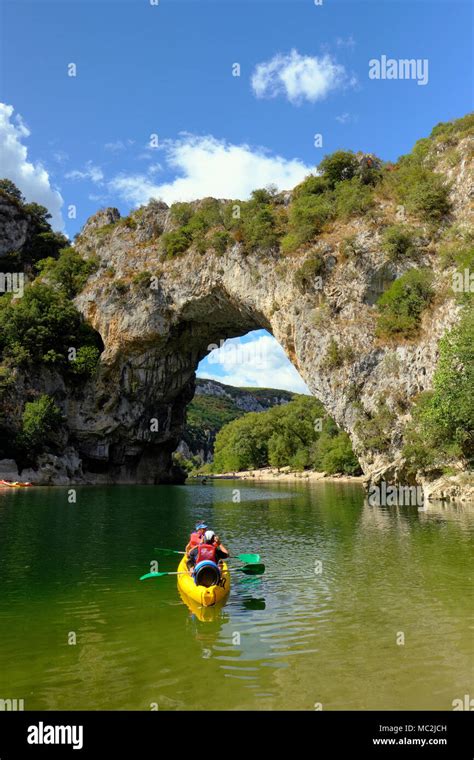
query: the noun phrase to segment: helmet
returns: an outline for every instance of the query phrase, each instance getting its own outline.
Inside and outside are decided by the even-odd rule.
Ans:
[[[207,530],[204,535],[204,540],[205,538],[206,543],[211,543],[213,540],[215,536],[215,535],[214,531],[210,530]]]
[[[198,523],[195,527],[195,529],[196,531],[201,530],[206,530],[208,526],[204,523]]]

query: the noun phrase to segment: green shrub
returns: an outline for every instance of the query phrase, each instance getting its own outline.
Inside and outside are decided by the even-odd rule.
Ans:
[[[333,215],[333,208],[330,196],[323,194],[301,194],[291,203],[289,213],[289,225],[288,234],[282,239],[282,250],[285,252],[290,252],[306,242],[310,241],[322,230],[323,226]]]
[[[359,166],[357,158],[353,152],[340,150],[329,155],[325,156],[319,165],[319,169],[324,179],[328,183],[330,187],[335,187],[336,184],[346,180],[349,180],[355,176]]]
[[[45,277],[50,281],[57,284],[68,298],[73,298],[82,290],[90,274],[97,270],[98,266],[97,259],[83,259],[75,248],[70,247],[62,249],[57,259],[50,257],[39,261],[36,268],[40,275]]]
[[[441,176],[415,161],[411,160],[400,164],[397,171],[391,173],[389,182],[393,188],[396,198],[410,212],[429,222],[438,222],[450,211],[451,205],[449,199],[450,187]]]
[[[373,192],[370,186],[363,183],[359,177],[353,177],[352,179],[343,181],[337,184],[335,191],[335,199],[337,216],[344,219],[355,215],[364,214],[373,204]]]
[[[183,226],[187,225],[193,216],[194,212],[192,205],[189,203],[178,202],[171,205],[170,210],[170,214],[172,222],[176,225]]]
[[[309,175],[305,180],[294,188],[292,196],[292,200],[294,200],[302,195],[310,195],[314,194],[316,195],[325,193],[329,188],[328,180],[323,177],[318,175]]]
[[[48,395],[44,394],[34,401],[26,403],[22,417],[22,426],[19,438],[22,446],[27,449],[29,453],[39,453],[44,450],[50,445],[55,445],[57,440],[57,434],[60,428],[62,420],[61,412],[52,399]]]
[[[435,466],[444,466],[446,460],[463,458],[471,468],[474,463],[474,312],[472,308],[464,308],[460,322],[439,343],[440,356],[433,380],[433,390],[420,395],[412,410],[412,420],[405,429],[403,454],[407,461],[408,466],[413,472]]]
[[[81,346],[77,351],[75,360],[71,362],[71,368],[74,374],[84,377],[91,377],[95,372],[100,356],[100,350],[95,346],[87,345],[85,346]]]
[[[438,140],[443,141],[449,138],[454,137],[459,140],[466,136],[472,135],[474,130],[474,113],[470,113],[465,116],[453,121],[440,123],[432,129],[430,137]]]
[[[161,241],[164,253],[167,258],[173,258],[179,256],[187,250],[191,243],[191,234],[183,228],[181,229],[163,234]]]
[[[23,297],[12,302],[10,296],[5,296],[0,299],[0,354],[12,364],[25,365],[32,363],[39,364],[45,361],[51,363],[51,357],[60,357],[57,361],[66,366],[68,350],[71,345],[99,345],[99,336],[86,324],[72,302],[61,292],[43,283],[35,283],[25,289]]]
[[[417,251],[414,231],[404,225],[399,224],[388,227],[383,234],[382,248],[391,261],[396,261],[404,257],[413,256]]]
[[[381,337],[413,337],[419,329],[422,312],[429,304],[433,298],[432,283],[433,275],[429,269],[411,269],[394,281],[385,293],[378,299],[377,304],[380,313],[377,321],[376,334]]]
[[[213,247],[217,254],[222,255],[226,252],[226,250],[232,239],[228,232],[224,231],[216,231],[212,236],[210,240],[211,246]]]
[[[253,191],[250,201],[240,204],[241,212],[241,220],[233,220],[232,228],[237,232],[236,239],[242,242],[246,251],[250,252],[258,249],[269,250],[277,246],[281,236],[281,230],[279,220],[275,210],[273,194],[265,189]]]
[[[236,471],[268,466],[279,468],[289,466],[294,469],[302,470],[313,464],[317,457],[322,457],[329,449],[333,450],[333,463],[325,462],[336,471],[351,472],[358,466],[351,449],[350,442],[344,434],[338,438],[340,432],[333,420],[325,415],[324,410],[320,402],[309,396],[298,396],[287,404],[274,407],[264,412],[246,414],[224,425],[217,434],[215,445],[213,472]],[[322,421],[322,427],[315,425],[315,420]],[[323,440],[323,445],[318,448],[318,440]],[[215,414],[213,407],[209,404],[209,409]]]
[[[343,430],[335,434],[322,433],[315,448],[313,460],[315,468],[328,474],[333,474],[340,473],[352,475],[360,475],[361,469],[358,460],[354,453],[349,436]]]

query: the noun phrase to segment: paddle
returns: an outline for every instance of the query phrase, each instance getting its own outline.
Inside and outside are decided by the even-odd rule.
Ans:
[[[252,564],[260,562],[260,555],[258,554],[246,553],[248,554],[240,554],[235,557],[229,557],[229,559],[238,559],[243,562],[247,564]],[[168,553],[172,554],[185,555],[185,551],[180,551],[163,548],[155,548],[154,551],[159,552]]]
[[[236,569],[236,572],[241,572],[247,575],[262,575],[265,571],[265,565],[262,563],[253,563]],[[184,574],[188,574],[184,571],[179,572],[177,571],[170,572],[151,572],[144,575],[139,578],[140,581],[147,579],[154,578]]]

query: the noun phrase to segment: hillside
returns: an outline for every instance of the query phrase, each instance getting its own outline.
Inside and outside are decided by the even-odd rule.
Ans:
[[[197,378],[196,383],[196,389],[194,398],[187,407],[187,418],[182,439],[177,450],[186,459],[190,460],[196,458],[195,463],[207,463],[212,461],[216,435],[224,425],[250,412],[259,412],[267,410],[277,405],[285,404],[294,398],[295,394],[282,390],[259,388],[239,388],[231,386],[212,380]]]

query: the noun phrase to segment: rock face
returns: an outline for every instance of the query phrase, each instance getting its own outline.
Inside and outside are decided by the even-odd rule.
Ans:
[[[395,223],[396,208],[388,201],[380,201],[371,214],[344,222],[334,222],[314,243],[296,255],[284,256],[279,250],[245,253],[237,241],[223,253],[191,251],[164,262],[158,238],[173,227],[170,211],[164,203],[154,201],[124,220],[116,209],[104,209],[89,219],[75,243],[80,254],[99,258],[99,266],[75,301],[87,321],[99,332],[105,346],[96,376],[85,385],[79,398],[62,400],[69,432],[67,446],[79,455],[85,481],[168,483],[180,477],[170,460],[182,437],[186,407],[195,392],[195,371],[200,360],[222,341],[263,327],[274,335],[307,384],[337,423],[349,433],[367,478],[402,478],[401,435],[414,396],[430,388],[438,356],[438,339],[458,320],[458,305],[448,291],[453,269],[441,269],[438,255],[429,244],[428,228],[422,229],[418,254],[397,263],[389,262],[381,247],[384,226]],[[426,312],[418,339],[387,346],[375,337],[376,299],[390,281],[410,268],[423,266],[433,269],[436,292],[447,293]],[[472,155],[472,138],[466,138],[457,148],[463,159],[455,172],[441,154],[437,169],[452,177],[453,214],[446,224],[472,225],[472,180],[466,156]],[[382,456],[365,444],[360,426],[365,414],[375,413],[382,399],[394,416],[388,448]],[[322,279],[298,277],[302,265],[317,253],[323,260]],[[348,257],[342,242],[350,236],[358,253]],[[328,358],[335,343],[342,359],[335,364]]]

